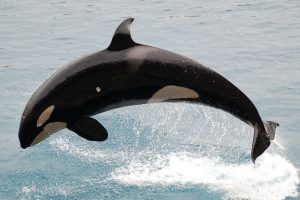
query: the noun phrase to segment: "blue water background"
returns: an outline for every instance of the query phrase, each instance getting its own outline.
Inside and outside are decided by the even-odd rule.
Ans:
[[[0,0],[0,199],[201,199],[266,199],[299,199],[300,139],[300,2],[296,0],[269,1],[228,1],[224,0],[212,1],[131,1],[31,1]],[[95,116],[109,130],[109,139],[102,143],[88,142],[67,130],[63,130],[36,146],[25,150],[21,150],[17,136],[20,117],[27,102],[34,91],[52,74],[63,65],[84,55],[106,48],[110,42],[113,33],[121,21],[130,16],[135,18],[131,31],[135,41],[173,51],[191,58],[214,69],[240,88],[256,105],[263,119],[279,121],[280,125],[275,142],[265,155],[254,165],[249,161],[253,130],[238,120],[224,112],[198,105],[178,104],[149,105],[120,109]],[[186,135],[186,139],[180,140],[182,134]]]

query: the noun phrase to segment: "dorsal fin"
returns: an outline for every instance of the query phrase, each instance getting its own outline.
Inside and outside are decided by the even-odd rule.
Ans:
[[[134,19],[135,18],[129,18],[125,20],[124,20],[118,27],[115,32],[111,42],[108,48],[107,49],[111,51],[117,51],[126,49],[132,47],[136,45],[136,43],[132,40],[130,32],[130,26]]]

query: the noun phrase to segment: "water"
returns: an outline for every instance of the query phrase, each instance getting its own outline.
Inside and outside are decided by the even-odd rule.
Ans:
[[[0,199],[214,199],[299,199],[300,140],[298,136],[300,127],[299,123],[300,115],[300,21],[300,1],[224,1],[117,1],[111,2],[91,1],[53,1],[45,3],[30,0],[26,1],[0,0],[0,138]],[[132,34],[135,41],[170,50],[194,59],[214,69],[234,83],[252,99],[260,112],[263,119],[278,121],[281,125],[277,131],[276,140],[263,156],[258,159],[254,166],[250,161],[250,153],[253,130],[249,127],[227,113],[199,105],[183,104],[167,104],[138,106],[119,109],[95,116],[109,131],[109,139],[103,143],[89,142],[64,129],[37,146],[24,150],[20,148],[17,136],[20,117],[27,101],[38,86],[61,66],[74,59],[107,47],[117,25],[128,16],[136,17],[132,27]],[[179,135],[185,135],[184,139],[179,140]]]

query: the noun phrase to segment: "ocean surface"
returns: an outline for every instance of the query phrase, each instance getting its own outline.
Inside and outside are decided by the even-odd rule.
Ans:
[[[144,1],[98,1],[94,0],[80,1],[53,0],[49,1],[32,1],[0,0],[0,199],[132,199],[205,199],[209,200],[224,199],[276,200],[283,199],[299,199],[300,136],[300,1],[296,0],[245,0],[223,0],[211,1],[207,0],[165,1],[156,0]],[[276,138],[269,149],[253,164],[250,159],[250,153],[253,134],[253,129],[228,113],[201,105],[182,103],[165,103],[154,105],[141,105],[114,110],[94,116],[108,129],[109,137],[105,142],[89,142],[67,130],[62,130],[36,146],[23,150],[20,146],[18,138],[18,130],[21,115],[27,102],[35,90],[53,73],[68,62],[107,47],[117,26],[128,16],[136,18],[131,27],[132,36],[135,41],[169,50],[189,57],[217,71],[241,89],[255,104],[263,119],[276,121],[281,124],[276,133]]]

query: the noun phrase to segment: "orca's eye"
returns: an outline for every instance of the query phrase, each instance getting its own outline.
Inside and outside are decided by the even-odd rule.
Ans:
[[[96,92],[99,93],[101,92],[101,89],[98,85],[96,88]]]

